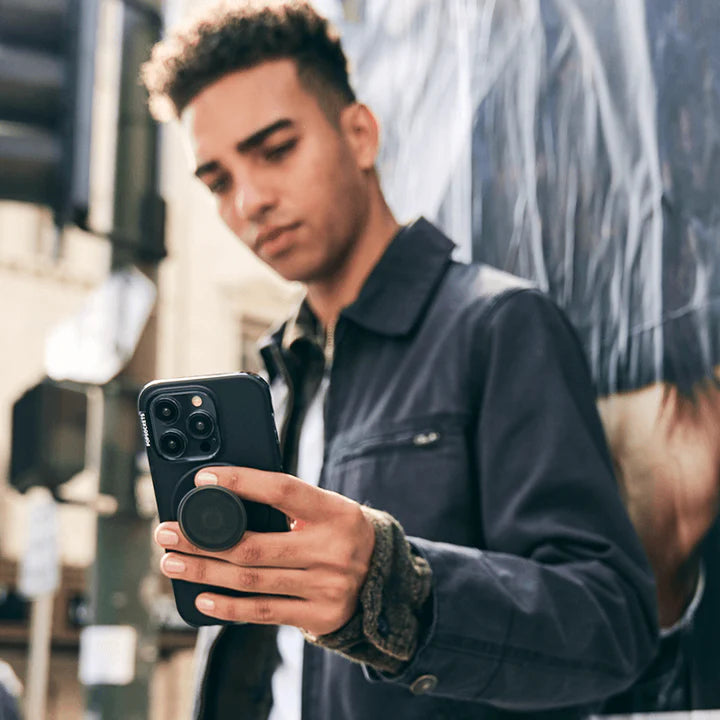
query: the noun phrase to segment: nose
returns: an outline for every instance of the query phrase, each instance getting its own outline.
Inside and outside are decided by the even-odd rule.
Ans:
[[[236,193],[234,202],[235,206],[235,210],[241,217],[244,213],[245,197],[245,193],[244,189],[240,188]]]
[[[239,182],[236,188],[234,200],[234,208],[239,218],[245,221],[260,225],[268,211],[272,209],[274,202],[270,190],[257,184],[246,180],[243,182]]]

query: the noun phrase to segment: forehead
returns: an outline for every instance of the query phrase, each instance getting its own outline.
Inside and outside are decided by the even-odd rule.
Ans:
[[[279,119],[287,118],[299,124],[304,124],[314,119],[323,119],[323,114],[315,97],[308,92],[299,81],[296,65],[292,60],[283,59],[263,63],[252,68],[229,73],[205,88],[188,104],[181,117],[183,124],[189,132],[191,147],[196,159],[207,159],[233,148],[240,141]]]

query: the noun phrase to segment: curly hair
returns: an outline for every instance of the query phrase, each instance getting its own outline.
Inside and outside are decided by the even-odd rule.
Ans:
[[[223,0],[190,19],[153,48],[151,58],[142,67],[141,78],[149,93],[150,110],[156,120],[163,121],[179,117],[188,104],[206,87],[230,72],[248,69],[270,60],[291,59],[296,62],[300,83],[314,95],[329,118],[335,121],[341,108],[356,99],[349,82],[347,60],[342,49],[339,37],[327,20],[318,14],[306,0]]]

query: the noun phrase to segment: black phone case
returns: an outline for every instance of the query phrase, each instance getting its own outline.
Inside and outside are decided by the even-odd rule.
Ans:
[[[138,399],[138,408],[160,520],[165,521],[177,521],[177,509],[182,497],[194,487],[194,474],[202,467],[225,465],[248,467],[269,471],[281,471],[281,457],[269,389],[266,382],[258,376],[248,373],[233,373],[220,375],[153,381],[143,388]],[[172,395],[179,392],[205,392],[215,405],[217,427],[220,437],[219,446],[209,459],[196,460],[183,458],[168,459],[159,452],[156,433],[160,425],[149,412],[153,399],[161,395]],[[179,580],[172,580],[176,606],[182,618],[192,626],[219,624],[223,621],[203,615],[195,606],[195,598],[200,592],[211,591],[236,596],[247,594],[238,591]],[[289,529],[286,515],[273,508],[244,500],[248,514],[248,530],[285,531]],[[262,515],[262,527],[252,520]]]

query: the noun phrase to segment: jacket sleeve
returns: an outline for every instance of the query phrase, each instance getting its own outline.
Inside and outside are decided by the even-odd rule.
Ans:
[[[564,316],[548,298],[533,290],[515,290],[503,295],[478,319],[473,362],[479,379],[474,444],[485,549],[458,546],[409,537],[412,547],[425,558],[432,572],[432,609],[413,658],[401,673],[390,676],[365,665],[367,679],[404,685],[416,692],[462,700],[477,701],[520,712],[595,703],[629,686],[654,656],[658,633],[654,584],[649,566],[620,497],[597,411],[590,376],[580,344]]]

